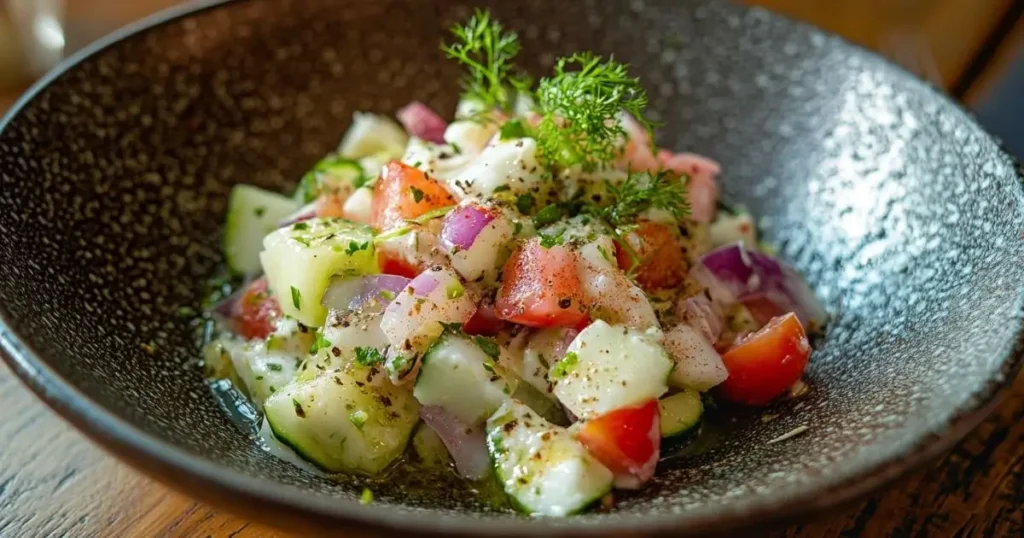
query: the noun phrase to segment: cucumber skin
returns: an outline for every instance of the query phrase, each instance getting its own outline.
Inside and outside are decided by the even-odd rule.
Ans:
[[[346,473],[367,476],[378,475],[399,459],[408,447],[418,422],[419,405],[411,396],[394,387],[385,390],[373,388],[370,384],[359,385],[358,380],[338,370],[320,376],[314,380],[292,384],[280,389],[269,398],[265,407],[265,417],[275,437],[313,465],[329,473]],[[343,443],[336,452],[328,445],[336,432],[360,441],[360,447],[353,450],[351,443]],[[364,427],[350,423],[348,417],[353,408],[369,411],[369,420]],[[386,411],[384,407],[375,407],[384,395],[392,402],[386,405],[390,421],[371,424],[376,414]],[[307,415],[299,415],[299,423],[291,416],[292,404],[302,405]],[[326,411],[321,407],[310,407],[310,402],[333,402]],[[344,378],[344,384],[336,386],[333,378]],[[367,400],[375,403],[367,406]]]
[[[696,417],[691,420],[685,422],[684,426],[678,429],[667,432],[662,428],[662,439],[674,439],[690,433],[700,426],[703,420],[704,409],[700,394],[693,390],[691,395],[689,390],[685,393],[677,393],[663,398],[658,401],[661,424],[665,425],[665,408],[672,409],[667,405],[676,405],[675,403],[666,405],[664,402],[674,399],[685,397],[689,399],[696,398],[696,406],[700,407]],[[692,406],[693,400],[677,404],[679,405],[688,405]]]

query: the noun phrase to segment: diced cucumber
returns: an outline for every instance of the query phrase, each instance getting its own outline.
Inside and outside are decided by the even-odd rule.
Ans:
[[[449,466],[450,462],[450,456],[448,450],[439,436],[430,427],[421,422],[416,429],[411,442],[412,455],[416,463],[421,465],[426,468],[445,468]]]
[[[264,240],[264,249],[260,257],[270,288],[280,304],[283,313],[294,317],[307,326],[314,327],[323,325],[328,310],[321,304],[322,297],[332,277],[339,274],[354,275],[374,273],[378,270],[372,232],[370,228],[340,219],[315,218],[284,227],[268,235]]]
[[[503,378],[495,372],[495,359],[490,356],[470,337],[447,332],[426,351],[414,389],[415,398],[423,405],[433,405],[442,407],[449,413],[468,425],[480,424],[508,399],[509,388]]]
[[[665,438],[673,437],[689,431],[700,424],[703,413],[703,405],[700,393],[693,390],[685,390],[658,400],[660,419],[661,436]]]
[[[342,372],[332,372],[307,381],[291,384],[277,390],[265,403],[265,413],[275,436],[308,460],[328,471],[357,473],[371,476],[379,473],[403,452],[418,421],[418,404],[409,392],[385,382],[378,384],[364,383]]]
[[[514,400],[509,400],[487,422],[487,444],[498,478],[504,489],[520,510],[530,514],[550,516],[563,516],[579,512],[611,490],[613,479],[612,473],[597,460],[563,428],[550,424],[524,405]]]
[[[307,204],[313,201],[324,192],[340,193],[346,195],[365,184],[367,180],[362,167],[358,161],[335,156],[329,156],[316,164],[313,169],[304,175],[295,194],[295,198],[302,204]]]
[[[276,229],[280,221],[296,211],[301,204],[287,197],[249,185],[235,185],[229,196],[223,248],[227,263],[232,272],[241,275],[256,275],[261,271],[259,255],[264,237]]]
[[[408,134],[394,121],[387,117],[371,113],[356,112],[354,115],[352,124],[340,143],[339,152],[341,156],[350,159],[357,159],[375,154],[382,151],[396,151],[400,156],[408,140]]]
[[[599,320],[586,327],[570,344],[565,357],[551,368],[549,376],[555,383],[554,393],[560,402],[581,419],[591,418],[619,408],[634,405],[659,397],[668,390],[667,380],[674,364],[652,335],[622,326],[612,326]]]
[[[317,334],[315,340],[315,351],[301,367],[298,376],[298,380],[308,380],[324,372],[343,370],[362,379],[371,378],[379,371],[388,343],[380,327],[382,309],[378,304],[361,310],[347,313],[342,316],[335,312],[328,316],[327,323]]]
[[[281,318],[276,322],[274,331],[264,340],[246,341],[233,336],[226,336],[216,339],[207,346],[205,356],[210,359],[219,359],[220,363],[227,362],[230,366],[230,378],[234,384],[242,389],[257,408],[262,408],[264,401],[278,388],[286,386],[295,379],[298,367],[307,354],[314,337],[312,332],[303,328],[293,318]]]

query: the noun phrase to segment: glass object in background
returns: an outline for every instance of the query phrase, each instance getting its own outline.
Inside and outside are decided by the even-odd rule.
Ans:
[[[63,21],[64,9],[64,0],[3,0],[0,4],[0,89],[19,86],[47,71],[59,62],[65,51],[65,39]]]

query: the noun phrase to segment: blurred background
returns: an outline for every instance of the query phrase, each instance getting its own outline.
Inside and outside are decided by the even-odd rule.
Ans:
[[[1024,0],[742,0],[810,22],[884,54],[943,89],[975,111],[980,121],[992,132],[1003,139],[1018,156],[1024,157],[1024,20]],[[0,0],[0,111],[5,110],[31,82],[65,56],[110,31],[159,10],[178,4],[182,0]]]

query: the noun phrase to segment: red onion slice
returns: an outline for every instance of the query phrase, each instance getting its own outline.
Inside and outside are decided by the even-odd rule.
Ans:
[[[447,128],[447,123],[439,115],[426,105],[418,101],[413,101],[398,111],[396,115],[398,119],[410,134],[424,140],[439,144],[444,144],[444,133]]]
[[[381,274],[358,277],[342,278],[333,279],[324,294],[322,300],[322,305],[330,309],[342,311],[349,310],[356,310],[371,300],[379,301],[382,306],[390,304],[391,300],[409,284],[410,280],[402,276]]]
[[[754,297],[762,297],[771,301],[783,312],[794,312],[805,326],[813,322],[821,325],[825,320],[826,312],[802,277],[796,270],[764,253],[748,249],[741,243],[719,247],[702,257],[702,264],[741,301]]]
[[[446,215],[442,223],[441,242],[445,249],[450,251],[456,249],[464,250],[468,249],[473,245],[481,231],[496,218],[493,213],[475,204],[465,204],[456,208]]]
[[[439,406],[423,406],[420,410],[420,416],[426,425],[432,429],[440,437],[452,456],[459,474],[465,478],[472,480],[480,479],[486,476],[490,469],[490,460],[486,445],[486,437],[483,425],[468,426]]]

